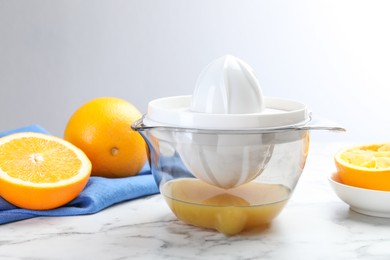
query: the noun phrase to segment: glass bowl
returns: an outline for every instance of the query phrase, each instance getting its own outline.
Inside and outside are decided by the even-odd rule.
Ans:
[[[260,131],[236,130],[212,130],[166,127],[144,127],[141,122],[133,124],[133,129],[139,131],[146,141],[149,149],[149,160],[152,173],[166,202],[176,217],[186,223],[203,228],[214,229],[227,235],[233,235],[249,229],[261,227],[270,223],[283,209],[296,186],[304,167],[309,147],[309,130],[289,130],[269,133]]]

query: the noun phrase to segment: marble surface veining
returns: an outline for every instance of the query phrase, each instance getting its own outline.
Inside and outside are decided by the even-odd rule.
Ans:
[[[0,226],[0,259],[152,259],[317,259],[390,259],[390,219],[367,216],[351,211],[348,206],[335,195],[328,182],[328,177],[335,169],[333,163],[333,153],[344,145],[314,143],[311,147],[305,170],[291,199],[283,211],[269,226],[262,230],[256,230],[229,237],[219,233],[186,225],[175,218],[159,194],[119,204],[94,215],[71,217],[36,218],[3,225]]]

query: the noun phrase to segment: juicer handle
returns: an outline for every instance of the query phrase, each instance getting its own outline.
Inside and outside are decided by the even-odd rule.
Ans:
[[[340,132],[344,132],[347,130],[346,129],[337,123],[328,119],[320,117],[314,117],[310,114],[310,119],[305,125],[293,127],[296,130],[324,130]]]

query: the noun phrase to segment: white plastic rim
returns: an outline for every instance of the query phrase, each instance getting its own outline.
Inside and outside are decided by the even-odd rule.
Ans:
[[[289,126],[302,125],[310,121],[309,112],[305,104],[291,100],[269,97],[264,97],[265,105],[265,109],[262,113],[240,114],[215,114],[194,112],[190,110],[191,104],[191,95],[186,96],[176,96],[157,99],[148,103],[148,112],[144,121],[145,125],[150,126],[160,125],[161,126],[172,126],[188,128],[207,129],[219,129],[230,130],[243,129],[276,128]]]

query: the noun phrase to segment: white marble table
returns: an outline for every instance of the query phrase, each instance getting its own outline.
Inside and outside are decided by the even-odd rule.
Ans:
[[[176,219],[165,204],[161,196],[157,195],[120,204],[93,215],[74,217],[38,218],[8,224],[0,226],[0,260],[13,259],[279,259],[390,259],[390,219],[371,217],[350,211],[348,206],[337,197],[331,189],[327,179],[333,170],[333,154],[342,144],[313,143],[311,147],[310,153],[304,173],[291,200],[282,212],[267,229],[243,234],[231,237],[212,231],[201,229],[184,224]]]

